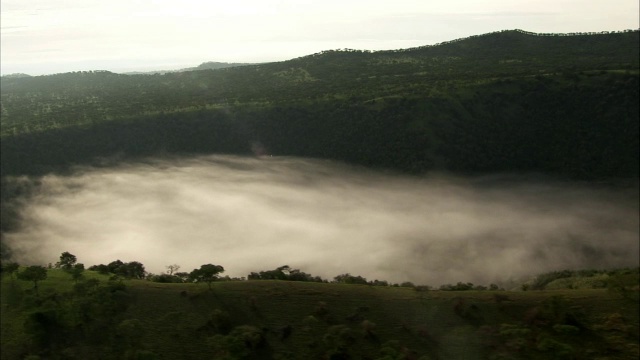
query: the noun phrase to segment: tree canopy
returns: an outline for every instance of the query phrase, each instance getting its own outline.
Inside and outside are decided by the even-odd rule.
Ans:
[[[38,292],[38,282],[47,279],[47,270],[45,267],[37,265],[29,266],[17,274],[18,279],[26,281],[32,281],[34,284],[34,289]]]
[[[73,268],[77,261],[77,257],[74,255],[68,252],[63,252],[60,257],[60,259],[55,265],[56,268],[61,268],[65,270],[69,270]]]
[[[207,264],[203,264],[205,265],[201,265],[199,269],[194,269],[189,275],[190,281],[199,282],[206,282],[211,290],[211,283],[217,279],[219,274],[225,271],[221,265]]]

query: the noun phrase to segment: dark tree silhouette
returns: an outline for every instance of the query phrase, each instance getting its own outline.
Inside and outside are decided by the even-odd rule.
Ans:
[[[80,263],[74,265],[71,269],[67,270],[71,275],[73,279],[76,283],[83,277],[83,273],[85,269],[84,264]]]
[[[2,264],[2,274],[9,274],[12,279],[13,279],[13,275],[19,268],[19,264],[15,262],[8,262],[10,263]]]
[[[206,264],[201,266],[199,269],[195,269],[189,274],[190,280],[197,282],[206,282],[211,290],[211,282],[215,281],[218,277],[218,274],[224,272],[223,266],[210,264]]]
[[[60,261],[55,264],[56,269],[57,268],[61,268],[65,270],[69,270],[73,268],[77,261],[77,257],[74,255],[68,252],[63,252],[60,257]]]
[[[35,266],[30,266],[18,273],[18,279],[26,281],[33,281],[34,285],[34,289],[36,290],[36,294],[38,294],[38,282],[47,279],[47,271],[45,267],[37,265],[33,265]]]
[[[180,269],[180,265],[176,264],[174,264],[166,266],[168,275],[172,275]]]

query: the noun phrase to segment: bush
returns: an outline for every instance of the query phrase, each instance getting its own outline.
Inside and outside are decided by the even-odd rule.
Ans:
[[[181,283],[183,282],[182,278],[179,277],[175,275],[163,274],[159,274],[161,275],[153,275],[148,279],[153,282],[164,283]]]
[[[348,273],[345,273],[334,277],[334,282],[338,283],[353,284],[358,284],[367,285],[368,283],[366,279],[361,276],[354,276]]]
[[[228,334],[232,328],[231,317],[229,313],[221,310],[217,309],[210,314],[210,318],[208,324],[213,328],[220,334]]]
[[[263,331],[254,326],[245,325],[235,327],[228,335],[216,335],[208,339],[208,343],[213,347],[215,354],[215,358],[244,359],[248,359],[259,358],[259,351],[266,346],[267,343]]]
[[[570,345],[563,343],[549,337],[545,337],[540,340],[537,346],[537,350],[539,351],[548,353],[551,359],[573,359],[574,349]]]
[[[455,285],[448,284],[442,285],[440,286],[440,290],[447,291],[462,291],[473,290],[474,288],[474,284],[472,283],[465,283],[459,282]]]

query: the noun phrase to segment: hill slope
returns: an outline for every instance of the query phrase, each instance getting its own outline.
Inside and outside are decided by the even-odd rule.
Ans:
[[[157,359],[247,358],[254,359],[299,359],[350,358],[389,359],[485,359],[489,358],[534,359],[564,358],[581,359],[605,357],[611,359],[631,359],[638,354],[638,302],[604,290],[538,291],[534,292],[480,291],[417,291],[411,288],[277,281],[235,281],[214,283],[210,292],[204,284],[163,284],[144,281],[108,282],[105,278],[88,271],[87,277],[100,280],[96,288],[83,281],[74,286],[62,270],[49,270],[49,279],[42,281],[39,298],[28,290],[29,285],[5,278],[2,283],[2,359],[15,359],[28,354],[48,355],[52,357],[109,359],[127,357]],[[45,326],[49,332],[38,333]]]

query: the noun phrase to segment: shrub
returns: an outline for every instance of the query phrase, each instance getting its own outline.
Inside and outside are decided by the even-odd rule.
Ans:
[[[183,281],[181,278],[175,275],[165,274],[162,274],[158,275],[152,275],[149,280],[153,282],[164,283],[182,283]]]
[[[545,352],[549,355],[551,359],[573,359],[574,349],[570,345],[560,342],[552,338],[548,337],[544,337],[538,342],[537,349],[538,351]]]
[[[224,334],[228,334],[232,327],[231,317],[229,313],[221,310],[217,309],[210,314],[210,318],[208,324],[213,328],[219,333]]]

